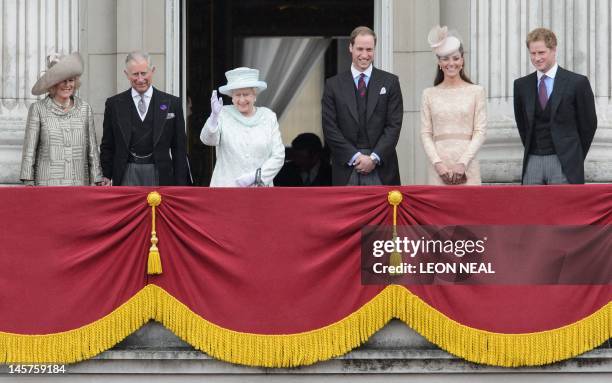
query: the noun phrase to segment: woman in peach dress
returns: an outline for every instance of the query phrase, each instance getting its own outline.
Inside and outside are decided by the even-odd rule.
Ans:
[[[428,175],[428,185],[456,185],[460,184],[481,185],[480,170],[476,155],[485,140],[486,132],[486,100],[484,88],[478,85],[473,84],[463,69],[464,63],[462,44],[457,37],[448,35],[447,28],[436,26],[430,33],[428,39],[431,46],[438,59],[438,68],[433,87],[425,89],[422,96],[421,119],[421,138],[430,163]]]

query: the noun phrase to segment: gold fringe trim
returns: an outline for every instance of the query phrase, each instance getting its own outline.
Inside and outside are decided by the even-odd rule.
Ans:
[[[582,320],[557,329],[527,334],[502,334],[471,328],[454,321],[430,306],[403,286],[393,285],[386,288],[366,304],[342,320],[319,329],[295,334],[277,335],[264,335],[238,332],[220,327],[202,318],[157,285],[148,285],[136,295],[110,314],[93,323],[71,331],[46,335],[20,335],[0,332],[0,363],[70,363],[90,358],[110,348],[151,319],[157,320],[188,343],[214,357],[229,362],[252,366],[273,367],[291,367],[311,364],[345,354],[363,343],[391,319],[398,318],[429,340],[449,352],[472,362],[509,367],[546,364],[573,357],[596,347],[612,336],[612,302]]]
[[[119,307],[101,319],[79,328],[63,332],[41,335],[24,335],[0,332],[0,363],[72,363],[88,359],[110,348],[138,329],[150,319],[149,313],[156,304],[149,290],[145,287]]]
[[[160,304],[159,316],[155,318],[175,334],[196,348],[218,359],[243,365],[267,367],[291,367],[307,365],[342,355],[364,343],[372,335],[386,324],[393,316],[393,307],[392,303],[395,298],[395,290],[387,288],[368,303],[342,320],[322,328],[302,333],[282,335],[264,335],[238,332],[220,327],[202,318],[162,289],[155,287]]]
[[[506,334],[489,332],[464,326],[441,313],[402,286],[392,284],[359,309],[340,321],[322,328],[297,334],[279,335],[263,335],[237,332],[220,327],[205,320],[160,288],[155,287],[159,300],[162,304],[161,317],[155,318],[188,343],[218,359],[243,365],[267,367],[292,367],[311,364],[345,354],[363,343],[394,317],[404,321],[407,325],[444,350],[472,362],[509,367],[542,365],[573,357],[596,347],[610,338],[612,333],[612,302],[608,304],[589,316],[567,326],[542,332],[522,334]]]
[[[398,294],[399,299],[396,303],[397,317],[428,340],[450,353],[472,362],[504,367],[537,366],[551,363],[570,358],[591,350],[612,337],[612,301],[592,314],[574,323],[558,328],[541,332],[512,334],[490,332],[463,325],[449,318],[403,287],[399,286],[391,286],[387,288],[400,288],[405,291]]]

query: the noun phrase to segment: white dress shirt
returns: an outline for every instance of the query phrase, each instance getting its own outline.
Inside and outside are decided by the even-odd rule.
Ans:
[[[153,92],[153,86],[150,86],[144,94],[143,94],[146,107],[146,110],[144,114],[145,115],[141,114],[138,108],[138,104],[140,100],[140,93],[138,92],[133,88],[131,88],[131,92],[136,109],[137,110],[142,121],[144,121],[145,118],[149,108],[150,102],[152,98]]]
[[[558,69],[558,65],[556,62],[551,69],[550,69],[545,73],[538,71],[537,72],[537,80],[538,78],[537,84],[538,88],[536,89],[539,89],[540,83],[543,76],[546,75],[547,77],[545,80],[545,82],[547,90],[547,96],[549,100],[554,87],[554,83],[555,77]]]
[[[371,63],[368,68],[364,71],[362,72],[355,68],[354,65],[351,65],[351,71],[355,84],[356,87],[358,87],[358,83],[361,73],[365,73],[365,77],[364,80],[366,84],[366,88],[369,84],[369,81],[371,77],[373,66]]]

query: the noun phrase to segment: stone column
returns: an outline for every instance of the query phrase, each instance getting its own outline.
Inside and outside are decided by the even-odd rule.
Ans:
[[[181,91],[180,54],[180,0],[116,0],[112,1],[80,0],[81,16],[79,23],[81,33],[80,50],[88,67],[82,79],[81,96],[91,104],[94,112],[98,141],[102,136],[103,115],[106,99],[129,88],[129,83],[124,74],[124,61],[128,51],[143,50],[149,53],[156,68],[153,83],[156,88],[179,96]]]
[[[421,96],[423,89],[432,85],[435,73],[436,63],[434,55],[430,51],[427,41],[427,34],[433,25],[440,24],[440,0],[399,0],[393,2],[393,72],[399,76],[403,96],[404,114],[402,129],[397,148],[402,185],[426,183],[427,159],[423,150],[420,138],[420,112]]]
[[[166,91],[168,85],[173,88],[175,82],[180,84],[179,79],[174,77],[175,69],[178,69],[178,63],[173,58],[178,56],[180,49],[177,35],[179,25],[175,25],[174,21],[178,19],[178,0],[117,0],[116,15],[117,22],[116,27],[117,90],[122,91],[130,88],[123,72],[126,54],[135,50],[142,50],[148,52],[156,69],[153,83],[158,89]],[[166,49],[172,50],[172,60],[167,60]],[[166,84],[169,79],[174,84]],[[173,75],[166,76],[167,72]]]
[[[0,170],[0,184],[18,184],[21,159],[21,151],[28,108],[37,98],[31,95],[31,89],[42,71],[45,70],[45,58],[51,51],[61,51],[68,53],[78,50],[79,43],[78,34],[78,0],[0,0]]]
[[[387,71],[393,72],[393,18],[394,0],[374,0],[374,29],[377,36],[377,44],[374,61],[377,68]]]
[[[610,71],[611,12],[609,0],[569,0],[563,1],[541,0],[470,0],[471,55],[470,74],[473,80],[486,88],[488,99],[488,113],[489,119],[487,140],[480,154],[483,182],[518,182],[520,178],[523,148],[516,129],[513,112],[513,81],[535,70],[531,65],[525,41],[528,31],[540,26],[552,29],[558,37],[557,59],[560,66],[589,77],[596,99],[599,124],[597,133],[588,155],[585,167],[587,182],[608,182],[612,180],[612,131],[610,95],[612,91]]]

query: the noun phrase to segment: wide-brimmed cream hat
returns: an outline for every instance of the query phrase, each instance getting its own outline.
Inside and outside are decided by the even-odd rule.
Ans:
[[[431,29],[428,35],[428,41],[430,46],[432,50],[438,57],[442,57],[447,56],[459,50],[461,43],[458,37],[449,34],[447,26],[441,27],[438,25]]]
[[[219,88],[219,92],[232,97],[231,91],[233,90],[245,88],[255,88],[257,92],[261,92],[267,88],[267,84],[263,81],[259,80],[259,70],[246,67],[241,67],[228,71],[225,73],[228,83]]]
[[[83,62],[79,53],[75,52],[69,55],[52,54],[47,57],[47,69],[34,85],[32,89],[32,94],[37,96],[47,93],[50,88],[59,83],[65,80],[80,76],[83,72]]]

